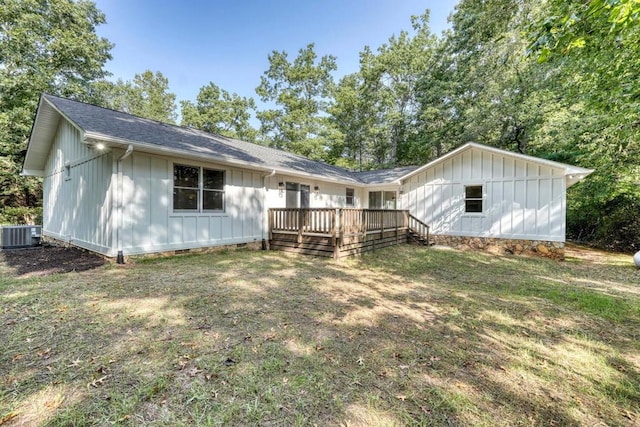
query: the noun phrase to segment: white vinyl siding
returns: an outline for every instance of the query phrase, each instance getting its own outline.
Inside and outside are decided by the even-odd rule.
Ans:
[[[262,177],[259,172],[206,163],[187,162],[164,157],[135,152],[122,162],[125,205],[123,219],[123,249],[125,254],[135,254],[251,242],[261,240],[263,236],[263,200]],[[191,166],[202,169],[224,171],[224,211],[202,210],[187,211],[173,209],[174,185],[174,164]]]
[[[406,180],[399,208],[405,208],[430,226],[432,234],[479,237],[490,237],[534,240],[565,241],[565,177],[562,169],[514,158],[507,155],[492,153],[476,148],[471,148],[440,162]],[[466,212],[467,199],[465,188],[482,185],[482,212]]]
[[[97,150],[81,142],[80,132],[66,120],[61,120],[45,165],[45,172],[43,180],[43,234],[82,247],[107,255],[111,255],[112,235],[111,221],[112,193],[111,182],[113,161],[111,153]]]

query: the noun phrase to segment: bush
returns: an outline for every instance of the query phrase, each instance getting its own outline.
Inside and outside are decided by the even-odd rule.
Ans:
[[[42,207],[5,207],[0,210],[0,225],[42,225]]]
[[[568,204],[567,219],[567,238],[597,246],[604,249],[634,253],[640,250],[640,222],[638,214],[640,210],[640,201],[631,195],[621,194],[616,197],[606,201],[583,198]]]

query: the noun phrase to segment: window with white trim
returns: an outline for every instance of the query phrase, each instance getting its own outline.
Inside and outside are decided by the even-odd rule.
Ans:
[[[346,188],[346,205],[349,206],[354,206],[354,189],[352,188]]]
[[[465,187],[465,213],[483,213],[483,185],[470,185]]]
[[[207,212],[224,211],[224,203],[225,193],[224,189],[225,173],[224,171],[194,166],[174,164],[174,174],[173,209],[184,211]]]

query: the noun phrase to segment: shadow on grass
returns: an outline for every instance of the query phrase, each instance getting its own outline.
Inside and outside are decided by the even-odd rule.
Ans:
[[[338,263],[321,259],[269,253],[244,253],[192,256],[146,261],[133,268],[71,275],[24,290],[32,296],[40,292],[47,303],[18,295],[2,295],[9,308],[2,319],[13,323],[0,336],[8,344],[0,373],[4,379],[0,417],[14,410],[16,422],[33,421],[51,424],[172,424],[471,425],[577,425],[596,420],[625,424],[625,413],[640,404],[640,396],[632,384],[638,380],[638,368],[620,354],[638,349],[626,329],[618,330],[619,338],[601,335],[611,324],[606,318],[599,324],[569,310],[527,298],[529,282],[513,278],[516,273],[552,274],[556,266],[527,260],[501,266],[478,254],[424,252],[394,248],[360,259]]]

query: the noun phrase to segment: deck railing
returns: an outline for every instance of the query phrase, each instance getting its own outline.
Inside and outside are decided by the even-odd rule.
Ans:
[[[415,233],[419,240],[420,240],[424,243],[429,244],[429,233],[430,229],[428,225],[419,219],[412,215],[409,215],[409,229],[414,233]]]
[[[409,224],[409,212],[405,210],[395,210],[385,209],[381,210],[369,209],[320,208],[308,209],[286,208],[274,208],[269,210],[269,224],[270,240],[272,232],[287,234],[298,234],[300,241],[303,236],[327,236],[335,238],[341,238],[345,236],[365,235],[374,232],[382,232],[394,230],[406,229]]]

